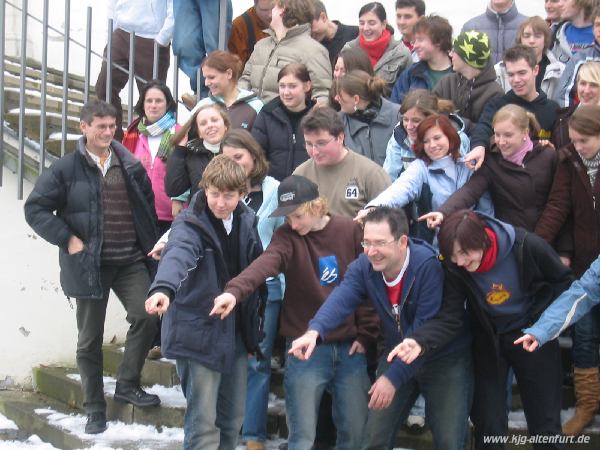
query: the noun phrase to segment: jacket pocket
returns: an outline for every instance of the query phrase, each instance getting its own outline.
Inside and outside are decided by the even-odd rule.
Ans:
[[[96,296],[101,296],[101,293],[94,293],[94,265],[93,256],[85,249],[70,256],[66,250],[60,249],[59,254],[59,262],[61,270],[60,275],[61,285],[65,294],[70,297],[81,298]]]
[[[389,63],[391,64],[386,64],[379,68],[377,75],[382,78],[388,83],[390,84],[395,82],[399,76],[399,71],[400,65],[397,63]]]
[[[214,352],[215,345],[218,342],[219,324],[215,321],[220,320],[207,317],[203,317],[187,311],[177,310],[175,334],[175,344],[177,348],[180,348],[198,355],[208,355]]]

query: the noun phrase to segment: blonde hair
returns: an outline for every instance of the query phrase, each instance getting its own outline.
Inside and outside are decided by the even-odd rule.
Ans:
[[[576,78],[577,82],[582,81],[595,84],[600,87],[600,62],[596,61],[588,61],[581,65],[577,73],[577,77]]]
[[[312,216],[317,217],[323,217],[329,213],[329,209],[328,200],[324,197],[320,196],[315,199],[311,200],[300,205],[297,211],[302,214],[306,213]]]
[[[204,189],[211,187],[220,191],[236,191],[244,194],[247,190],[247,177],[243,168],[230,158],[221,154],[215,156],[206,167],[203,173],[199,186]]]
[[[499,109],[493,117],[492,126],[495,126],[498,122],[509,121],[518,128],[522,130],[529,130],[530,133],[537,136],[541,128],[534,114],[515,104],[508,104]]]

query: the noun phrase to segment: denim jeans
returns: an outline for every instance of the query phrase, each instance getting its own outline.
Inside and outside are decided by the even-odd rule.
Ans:
[[[600,308],[596,305],[573,326],[573,339],[572,356],[574,366],[578,368],[591,368],[600,366],[599,350],[600,338]]]
[[[311,358],[307,361],[301,361],[292,356],[288,356],[284,380],[287,420],[289,431],[288,450],[312,450],[315,435],[319,404],[323,393],[326,389],[331,392],[333,400],[333,419],[337,429],[337,450],[356,450],[359,446],[367,416],[368,392],[370,382],[367,373],[366,359],[364,354],[348,355],[352,343],[324,343],[316,346]]]
[[[178,56],[178,66],[190,79],[191,88],[195,93],[197,89],[197,75],[201,62],[207,54],[218,49],[219,21],[220,0],[173,0],[173,6],[175,25],[173,35],[173,53]],[[230,33],[232,18],[232,2],[228,0],[227,5],[227,27],[226,40]],[[206,89],[202,85],[202,90]]]
[[[398,388],[390,406],[382,410],[370,410],[362,446],[363,449],[393,449],[396,431],[406,419],[411,408],[420,392],[425,400],[425,418],[433,434],[434,448],[441,450],[463,450],[466,446],[469,412],[471,407],[473,386],[473,373],[471,353],[467,350],[451,353],[424,364],[408,382]],[[378,369],[378,375],[383,374],[388,366],[384,353]]]
[[[176,359],[176,366],[182,389],[187,404],[184,420],[184,450],[235,450],[238,439],[239,431],[243,422],[246,390],[246,384],[240,381],[246,379],[247,363],[247,352],[240,337],[236,335],[236,356],[231,372],[226,374],[211,370],[201,364],[190,359]]]
[[[117,381],[139,385],[140,376],[146,357],[158,328],[158,317],[147,314],[144,305],[150,283],[150,275],[144,262],[140,261],[124,266],[102,266],[100,271],[103,299],[77,299],[76,315],[78,331],[78,336],[76,358],[82,382],[84,407],[87,413],[106,410],[103,386],[103,360],[102,347],[105,317],[109,294],[112,289],[124,307],[127,313],[126,319],[130,325],[126,336],[124,356],[117,373]]]
[[[260,344],[260,348],[265,358],[259,361],[254,357],[248,358],[248,371],[246,405],[246,410],[242,432],[242,440],[245,441],[251,440],[264,442],[267,438],[267,418],[268,400],[270,388],[271,366],[271,359],[274,343],[276,338],[279,315],[281,307],[281,300],[272,301],[268,300],[266,305],[264,327],[265,336]]]

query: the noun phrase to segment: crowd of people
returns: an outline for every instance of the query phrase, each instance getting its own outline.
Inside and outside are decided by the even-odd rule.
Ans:
[[[88,433],[101,433],[108,428],[102,378],[102,337],[108,295],[112,289],[127,311],[128,331],[114,399],[141,407],[158,407],[160,398],[143,390],[139,377],[147,354],[174,359],[187,405],[184,420],[184,449],[235,449],[240,441],[250,450],[265,450],[271,362],[277,335],[285,339],[284,385],[289,449],[392,449],[400,426],[430,427],[436,449],[463,450],[472,424],[475,449],[504,449],[505,445],[488,437],[507,435],[513,379],[518,385],[530,435],[549,437],[535,442],[533,449],[563,449],[561,435],[578,436],[593,419],[600,405],[600,207],[600,0],[544,0],[546,18],[520,15],[516,0],[490,0],[485,12],[455,31],[445,17],[427,13],[424,0],[396,0],[397,37],[381,2],[365,3],[357,13],[358,27],[332,20],[320,0],[260,0],[233,21],[228,1],[228,51],[218,50],[218,0],[152,0],[155,21],[134,18],[144,2],[117,0],[114,42],[127,60],[128,31],[142,35],[137,44],[147,53],[155,40],[168,55],[170,40],[195,94],[184,99],[192,114],[181,126],[176,119],[177,104],[165,82],[167,63],[159,63],[159,78],[140,84],[135,120],[123,132],[118,80],[106,94],[106,64],[96,86],[99,99],[91,100],[82,108],[78,148],[42,173],[25,205],[26,220],[39,235],[58,247],[63,291],[77,302],[77,363],[81,374]],[[563,370],[557,337],[570,330],[576,406],[574,417],[561,424]],[[138,54],[135,69],[147,75],[150,66]],[[197,92],[199,72],[205,85]]]

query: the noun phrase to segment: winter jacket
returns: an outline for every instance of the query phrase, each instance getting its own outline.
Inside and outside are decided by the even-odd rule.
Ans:
[[[404,276],[399,307],[399,322],[395,317],[386,291],[386,287],[381,272],[375,271],[364,253],[349,266],[344,279],[338,288],[331,293],[308,325],[308,329],[317,331],[321,337],[325,337],[360,305],[364,303],[366,298],[370,298],[381,322],[386,351],[389,351],[406,337],[411,337],[416,330],[436,315],[442,302],[443,272],[434,249],[420,240],[409,238],[409,263]],[[384,374],[397,389],[406,382],[417,372],[420,365],[428,362],[421,359],[410,365],[403,362],[396,357]],[[441,351],[429,360],[460,350],[469,351],[468,347],[470,336],[466,326],[459,335]]]
[[[230,372],[235,354],[235,343],[236,329],[240,332],[248,353],[257,352],[260,337],[259,330],[259,309],[262,300],[256,291],[238,305],[235,312],[223,320],[218,316],[208,316],[214,304],[214,298],[222,292],[226,283],[230,278],[219,238],[208,216],[204,191],[199,191],[192,199],[189,207],[177,216],[172,226],[167,245],[164,249],[155,279],[150,288],[150,293],[163,292],[171,297],[170,305],[162,321],[162,333],[161,348],[164,356],[173,359],[184,358],[194,360],[212,370],[224,373]],[[239,220],[239,266],[243,269],[261,254],[262,248],[256,227],[256,217],[253,211],[240,203],[234,212],[234,220]]]
[[[202,146],[196,149],[192,149],[187,146],[183,146],[177,145],[167,160],[167,172],[165,180],[165,188],[166,192],[169,197],[177,197],[185,193],[190,189],[192,197],[199,189],[199,183],[202,177],[203,172],[210,161],[214,157],[213,153]]]
[[[461,162],[453,160],[451,156],[447,155],[439,160],[433,161],[428,165],[421,159],[417,159],[413,162],[409,166],[393,184],[374,199],[368,203],[366,207],[385,205],[400,208],[404,207],[414,201],[415,212],[414,216],[415,226],[410,234],[425,240],[432,244],[436,233],[421,222],[416,222],[417,218],[429,212],[438,210],[443,203],[455,192],[466,183],[473,173]],[[493,208],[488,198],[482,202],[479,209],[488,214],[493,215]]]
[[[409,67],[400,74],[398,79],[394,85],[390,98],[390,101],[394,103],[401,104],[410,90],[417,89],[422,89],[431,90],[431,85],[429,77],[427,76],[428,66],[427,61],[419,61]]]
[[[25,216],[28,223],[42,238],[59,247],[60,281],[66,297],[102,299],[103,293],[100,276],[101,254],[103,242],[103,228],[102,175],[97,166],[86,153],[86,137],[80,137],[76,150],[60,159],[40,175],[24,206]],[[139,246],[144,254],[148,253],[153,247],[158,238],[157,219],[154,204],[154,196],[149,178],[142,164],[124,147],[114,139],[111,144],[112,156],[119,158],[125,181]],[[84,251],[69,255],[68,250],[68,242],[71,236],[76,236],[84,242]]]
[[[455,336],[462,333],[466,298],[467,314],[475,335],[486,341],[478,344],[478,348],[494,349],[498,355],[497,332],[491,318],[483,307],[485,300],[484,293],[475,283],[470,273],[451,262],[449,257],[443,260],[444,272],[444,293],[443,304],[436,318],[415,331],[412,336],[421,346],[425,355],[443,347]],[[528,324],[533,323],[550,304],[569,286],[573,279],[570,269],[562,264],[558,256],[546,242],[538,236],[519,227],[514,227],[515,238],[510,253],[515,258],[522,291],[529,297],[531,302],[523,321]],[[512,226],[491,218],[482,216],[490,227],[495,228]]]
[[[165,190],[166,168],[166,162],[156,156],[153,162],[149,146],[148,137],[138,132],[138,137],[133,146],[133,155],[141,162],[149,176],[154,194],[156,213],[159,221],[173,221],[171,198],[167,195]],[[140,119],[135,119],[127,129],[126,134],[130,134],[131,131],[136,131]],[[182,127],[176,124],[171,131],[173,133]]]
[[[479,75],[471,80],[467,80],[465,77],[458,73],[453,73],[446,76],[440,80],[433,90],[434,94],[443,99],[451,100],[455,104],[457,114],[473,123],[477,123],[487,101],[494,97],[502,96],[505,93],[496,81],[496,74],[492,65],[490,64],[483,69]]]
[[[549,99],[554,99],[558,94],[559,84],[560,78],[565,68],[565,64],[557,60],[553,53],[546,49],[545,55],[549,61],[546,68],[541,85],[541,90],[546,94]],[[504,92],[508,92],[511,88],[504,61],[500,61],[494,66],[497,76],[497,81],[503,88]]]
[[[193,115],[196,110],[205,105],[217,103],[227,110],[231,123],[232,128],[243,128],[250,131],[258,114],[263,106],[263,102],[252,92],[243,89],[239,89],[238,95],[233,104],[227,107],[222,96],[216,96],[210,95],[200,101],[190,114]]]
[[[494,114],[502,107],[508,104],[515,104],[533,113],[538,121],[542,129],[537,136],[531,137],[534,139],[551,139],[551,133],[554,128],[558,106],[554,101],[548,99],[545,93],[541,92],[534,100],[530,102],[518,96],[511,90],[502,96],[490,99],[485,105],[482,113],[470,136],[471,149],[478,146],[483,146],[488,150],[490,146],[490,139],[493,135],[493,131],[492,122]]]
[[[571,262],[571,267],[576,277],[580,277],[583,273],[600,253],[600,205],[597,204],[600,198],[600,177],[596,177],[594,186],[590,185],[590,180],[585,167],[572,143],[560,149],[558,166],[550,194],[545,208],[535,227],[535,233],[551,243],[561,232],[561,227],[572,217],[572,238],[574,246]]]
[[[273,234],[285,221],[283,217],[270,217],[270,215],[278,206],[278,200],[277,193],[279,182],[272,177],[266,176],[261,185],[263,197],[263,201],[256,214],[258,218],[257,228],[263,249],[267,248],[271,241]],[[268,300],[280,300],[283,298],[284,284],[284,278],[282,274],[281,276],[267,279],[268,296]]]
[[[263,29],[268,28],[268,24],[265,26],[257,15],[255,7],[253,6],[232,21],[231,30],[228,42],[228,50],[232,53],[240,57],[242,64],[246,63],[254,49],[256,42],[269,36]]]
[[[554,32],[554,40],[550,49],[558,61],[566,64],[579,53],[586,50],[594,44],[590,42],[588,47],[584,46],[577,52],[573,54],[570,43],[568,41],[565,28],[571,24],[567,21],[563,21]]]
[[[394,129],[392,136],[388,142],[386,150],[386,155],[383,167],[390,177],[392,181],[396,180],[416,157],[412,149],[412,145],[402,124],[401,116]],[[470,143],[465,130],[465,124],[461,117],[455,114],[449,114],[448,117],[458,132],[461,141],[460,148],[460,153],[462,157],[470,151]]]
[[[600,61],[600,45],[596,41],[592,46],[577,53],[567,62],[559,83],[559,87],[556,93],[556,100],[560,106],[565,107],[569,106],[573,103],[573,99],[575,95],[577,76],[579,69],[583,63],[590,61]]]
[[[280,181],[292,174],[295,168],[308,159],[308,154],[305,147],[304,136],[302,132],[294,132],[293,125],[280,98],[278,96],[265,105],[257,117],[251,133],[264,150],[266,157],[269,162],[269,175]]]
[[[393,133],[394,127],[398,120],[398,115],[400,106],[389,101],[381,97],[382,102],[381,107],[375,118],[369,124],[343,112],[339,113],[344,124],[345,142],[346,147],[368,158],[382,166],[386,156],[385,151],[388,142]]]
[[[574,324],[591,310],[592,308],[600,303],[600,255],[591,265],[589,269],[584,273],[580,280],[574,281],[572,285],[565,291],[546,309],[537,322],[530,327],[523,330],[523,332],[535,336],[541,346],[558,337],[565,329]]]
[[[346,44],[348,42],[356,38],[359,32],[358,26],[352,25],[346,25],[336,20],[332,20],[337,26],[337,31],[331,40],[326,38],[321,41],[321,44],[327,49],[332,67],[334,67],[340,52]]]
[[[400,74],[412,64],[412,58],[409,50],[403,43],[392,38],[389,43],[383,54],[373,68],[375,75],[385,80],[390,87],[394,85]],[[360,47],[359,36],[357,38],[347,43],[344,48]]]
[[[332,81],[332,69],[327,50],[318,42],[310,36],[310,24],[302,24],[290,28],[282,39],[278,41],[273,30],[267,30],[269,36],[257,42],[254,50],[244,68],[243,74],[238,82],[238,87],[244,89],[253,91],[260,99],[267,103],[279,95],[277,77],[280,70],[290,63],[300,63],[305,64],[309,72],[312,83],[312,94],[314,98],[327,100]]]
[[[487,33],[490,39],[490,45],[492,52],[492,60],[494,64],[502,60],[505,51],[514,45],[517,31],[520,25],[527,17],[519,13],[515,1],[512,5],[506,12],[500,13],[495,12],[488,6],[485,13],[468,20],[463,26],[461,32],[474,30]]]
[[[577,110],[578,105],[573,104],[569,106],[564,108],[557,109],[555,128],[552,133],[552,142],[555,148],[559,149],[567,145],[571,142],[569,135],[568,122],[573,113]]]
[[[499,220],[533,231],[539,218],[544,210],[551,188],[557,163],[557,152],[550,147],[536,143],[531,151],[525,156],[522,167],[504,159],[499,150],[494,146],[491,151],[487,154],[482,167],[476,171],[466,184],[452,195],[448,199],[439,209],[446,217],[458,210],[472,207],[486,191],[490,193],[496,216]]]

